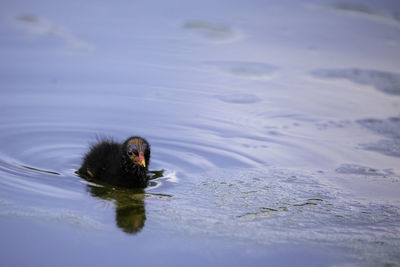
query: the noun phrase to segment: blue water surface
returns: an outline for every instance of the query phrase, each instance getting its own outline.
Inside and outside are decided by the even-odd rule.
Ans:
[[[400,52],[400,6],[397,1],[216,1],[148,1],[143,3],[128,1],[4,1],[0,1],[0,217],[0,266],[130,266],[134,265],[163,266],[377,266],[400,264]],[[97,137],[111,137],[120,142],[133,135],[143,135],[152,145],[151,169],[161,175],[144,190],[127,189],[89,182],[75,175],[84,154]]]

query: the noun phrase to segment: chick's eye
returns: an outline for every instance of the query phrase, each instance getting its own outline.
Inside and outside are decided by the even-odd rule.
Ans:
[[[127,154],[130,156],[135,155],[133,154],[137,155],[138,153],[138,149],[136,145],[134,144],[130,144],[127,149]]]

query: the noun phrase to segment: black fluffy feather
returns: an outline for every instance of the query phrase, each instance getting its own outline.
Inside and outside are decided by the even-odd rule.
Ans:
[[[112,140],[104,139],[93,145],[92,145],[90,150],[85,156],[82,164],[78,172],[82,176],[89,179],[103,181],[117,186],[143,188],[147,186],[149,178],[147,172],[150,159],[150,145],[145,139],[137,136],[129,137],[122,145]],[[144,153],[145,167],[139,164],[130,158],[131,155],[128,154],[129,144],[132,140],[144,145],[137,149]]]

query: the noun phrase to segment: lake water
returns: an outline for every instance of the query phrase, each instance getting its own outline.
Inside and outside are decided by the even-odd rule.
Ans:
[[[130,266],[134,265],[191,266],[366,266],[400,265],[400,4],[396,1],[165,1],[140,3],[129,1],[4,1],[0,3],[0,188],[0,266]],[[121,142],[131,135],[143,135],[152,145],[151,170],[164,172],[144,190],[131,190],[89,183],[75,174],[88,147],[99,136],[111,137]]]

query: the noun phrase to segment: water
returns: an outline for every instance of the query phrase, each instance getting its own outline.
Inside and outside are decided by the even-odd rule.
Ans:
[[[131,3],[126,1],[86,3],[67,3],[42,0],[36,3],[25,1],[2,1],[0,5],[0,143],[0,221],[2,237],[0,259],[1,266],[19,265],[48,266],[131,264],[212,266],[319,265],[400,265],[400,260],[400,163],[400,108],[399,87],[400,7],[396,1],[307,1],[296,3],[287,1],[221,2],[202,1],[186,3],[174,2]],[[145,190],[121,189],[85,181],[75,174],[88,147],[99,136],[112,137],[121,142],[131,135],[143,135],[152,145],[151,169],[161,175]]]

